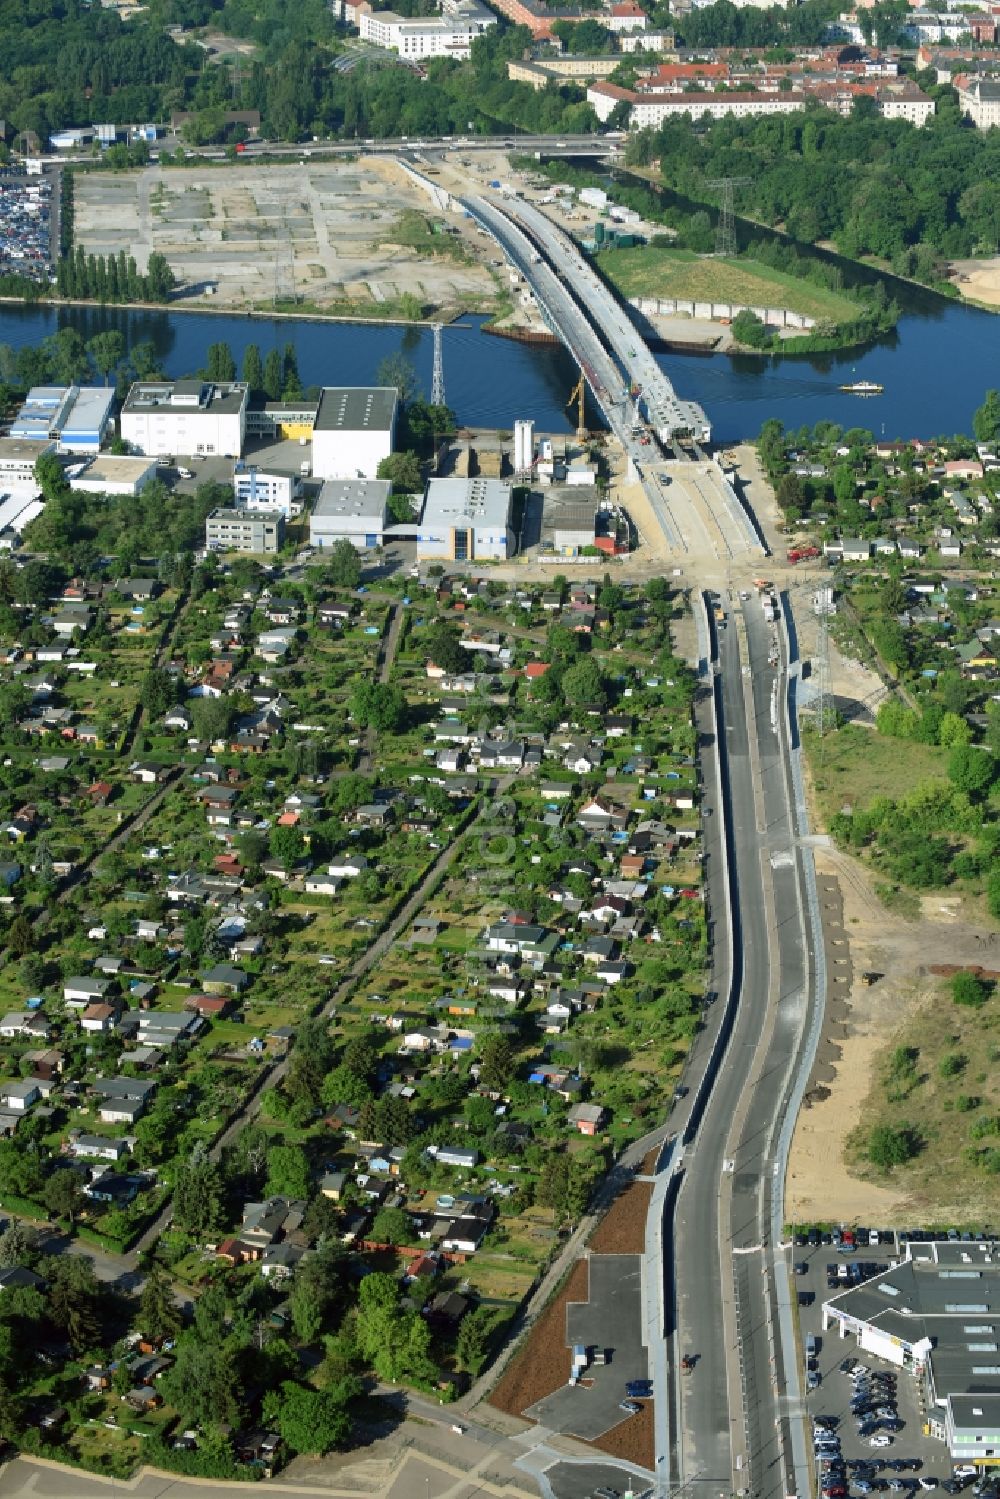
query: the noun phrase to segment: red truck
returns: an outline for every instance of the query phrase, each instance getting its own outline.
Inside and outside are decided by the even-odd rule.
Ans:
[[[787,562],[791,564],[796,564],[804,560],[817,558],[821,555],[819,547],[811,545],[804,545],[787,550]]]

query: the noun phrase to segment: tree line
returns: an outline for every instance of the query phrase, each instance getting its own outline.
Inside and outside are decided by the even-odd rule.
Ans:
[[[735,175],[745,179],[736,189],[737,210],[762,223],[781,226],[795,239],[809,244],[831,239],[841,253],[854,259],[868,254],[884,260],[894,272],[930,282],[940,282],[942,259],[996,252],[1000,237],[1000,137],[997,132],[962,129],[953,89],[938,91],[937,113],[920,129],[904,121],[881,119],[871,99],[858,99],[849,118],[812,103],[798,114],[749,120],[728,118],[695,128],[689,119],[671,119],[656,130],[638,132],[627,142],[628,163],[642,166],[658,159],[664,186],[696,202],[715,202],[710,179]]]
[[[124,249],[117,254],[87,254],[82,245],[77,245],[75,252],[60,257],[57,266],[56,288],[59,295],[68,299],[96,300],[102,303],[166,302],[176,283],[174,275],[165,257],[157,251],[150,254],[146,274],[140,274],[134,256],[126,256]]]

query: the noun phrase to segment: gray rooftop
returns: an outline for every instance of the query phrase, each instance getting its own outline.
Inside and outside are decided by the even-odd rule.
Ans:
[[[323,387],[321,394],[314,431],[392,431],[398,399],[396,387]]]
[[[477,477],[469,479],[461,478],[434,478],[429,481],[421,519],[421,528],[432,525],[482,527],[489,526],[503,528],[508,524],[512,495],[510,484],[497,479]]]
[[[237,414],[247,399],[248,387],[241,383],[215,383],[194,378],[175,381],[141,381],[133,384],[123,405],[123,412],[145,412],[163,408],[185,411],[199,410],[216,414]]]
[[[338,530],[364,532],[381,530],[384,524],[392,486],[387,479],[328,479],[319,493],[313,515],[314,520],[332,522]]]

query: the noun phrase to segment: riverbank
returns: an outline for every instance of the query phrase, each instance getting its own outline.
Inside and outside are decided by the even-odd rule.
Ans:
[[[440,323],[450,326],[469,316],[483,316],[489,309],[472,306],[449,310],[433,317],[407,318],[397,314],[382,316],[366,316],[359,313],[332,313],[307,304],[296,304],[292,307],[258,308],[236,308],[209,301],[179,299],[164,303],[139,301],[126,303],[46,296],[29,299],[0,295],[0,305],[62,309],[77,308],[118,313],[125,312],[176,314],[255,320],[270,322],[284,320],[375,327],[432,328]]]

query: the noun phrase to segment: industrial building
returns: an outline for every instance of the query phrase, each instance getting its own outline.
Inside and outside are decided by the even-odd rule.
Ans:
[[[579,489],[556,486],[543,491],[542,530],[542,543],[553,551],[564,556],[576,556],[595,545],[596,525],[596,500],[593,493],[581,495]]]
[[[398,405],[398,394],[395,387],[325,387],[322,391],[313,429],[312,471],[315,478],[324,479],[376,478],[379,463],[392,452]]]
[[[71,471],[69,477],[70,489],[112,495],[135,496],[156,476],[157,466],[155,461],[140,457],[128,457],[102,454]]]
[[[0,492],[8,492],[14,489],[30,489],[34,494],[39,491],[34,476],[35,464],[40,457],[56,451],[56,443],[46,438],[17,438],[11,437],[0,438]]]
[[[328,547],[345,538],[360,549],[381,545],[388,514],[388,503],[391,487],[389,481],[374,479],[327,480],[323,485],[310,518],[310,543],[316,547]]]
[[[429,481],[417,533],[417,560],[424,561],[506,560],[513,553],[514,539],[510,528],[512,497],[511,484],[493,478],[436,478]]]
[[[291,518],[293,501],[298,493],[298,482],[293,475],[262,472],[252,465],[237,464],[233,476],[234,499],[237,507],[252,510],[280,511],[287,520]]]
[[[853,1286],[823,1304],[823,1329],[836,1326],[842,1338],[854,1335],[861,1349],[911,1374],[919,1384],[928,1431],[947,1445],[954,1462],[1000,1467],[1000,1243],[992,1241],[947,1241],[904,1243],[903,1258],[878,1277]]]
[[[115,392],[110,387],[69,385],[65,386],[36,386],[31,389],[10,427],[11,437],[29,440],[55,439],[60,453],[98,453],[108,428]]]
[[[163,382],[144,381],[133,384],[123,406],[120,422],[122,438],[140,455],[158,456],[210,454],[238,458],[242,455],[246,429],[247,385],[240,383],[215,383],[194,378]]]
[[[277,401],[262,402],[258,398],[248,405],[246,420],[246,437],[270,440],[311,440],[319,404],[319,400]]]
[[[221,508],[210,513],[205,522],[206,547],[213,550],[235,551],[258,554],[275,553],[283,546],[285,519],[280,511],[256,511]]]

